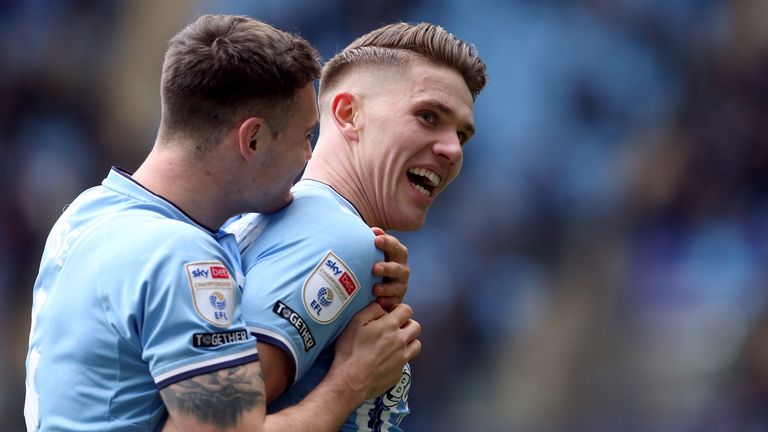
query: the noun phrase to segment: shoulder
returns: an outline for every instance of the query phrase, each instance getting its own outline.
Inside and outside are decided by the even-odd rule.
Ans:
[[[235,235],[241,251],[248,260],[260,259],[275,252],[291,249],[295,250],[300,249],[304,252],[317,252],[330,249],[348,251],[356,255],[362,254],[366,255],[375,254],[376,250],[373,242],[374,234],[360,217],[327,191],[300,188],[294,190],[294,201],[283,210],[269,215],[251,213],[239,216],[228,221],[224,229]]]
[[[363,240],[370,241],[374,236],[370,228],[356,212],[350,208],[350,204],[343,201],[341,197],[327,190],[299,184],[294,190],[295,201],[286,210],[286,218],[293,220],[302,220],[313,227],[313,232],[323,234],[340,239],[345,242]]]
[[[112,222],[110,229],[119,231],[118,235],[124,238],[134,238],[140,243],[154,245],[164,249],[169,248],[176,250],[180,247],[198,245],[210,246],[217,244],[213,234],[200,227],[187,222],[166,217],[155,213],[138,211],[136,212],[127,212],[120,218]]]
[[[274,229],[283,229],[288,230],[288,234],[297,231],[296,240],[304,240],[305,245],[316,250],[317,252],[330,250],[341,256],[357,256],[361,258],[374,259],[379,257],[373,241],[375,236],[369,226],[356,214],[332,198],[314,195],[305,196],[297,195],[294,207],[288,210],[283,220],[275,222]],[[296,229],[303,226],[301,230]]]
[[[91,232],[87,234],[79,248],[89,257],[94,257],[94,252],[100,264],[105,265],[111,263],[120,268],[152,267],[162,267],[196,261],[223,261],[229,255],[210,233],[199,227],[186,222],[169,218],[150,211],[128,210],[108,217],[94,225]]]

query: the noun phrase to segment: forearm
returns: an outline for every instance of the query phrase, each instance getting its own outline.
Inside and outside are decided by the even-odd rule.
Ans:
[[[338,431],[346,419],[365,399],[366,394],[362,386],[353,383],[332,369],[320,384],[316,387],[298,404],[267,416],[265,424],[265,431],[310,430],[317,432],[332,431]]]
[[[161,393],[171,415],[162,432],[215,430],[282,431],[338,431],[346,419],[365,399],[366,393],[360,379],[355,379],[347,373],[338,373],[339,369],[332,368],[320,384],[298,404],[273,414],[264,416],[264,397],[261,391],[250,391],[250,385],[241,385],[242,379],[235,381],[231,378],[236,374],[226,372],[245,370],[251,371],[248,383],[258,378],[258,387],[262,387],[258,362],[246,366],[199,376],[164,389]],[[230,385],[233,380],[240,388],[221,387],[223,379]],[[263,422],[264,427],[258,427]]]
[[[367,399],[380,394],[400,380],[405,363],[417,355],[420,349],[420,343],[417,338],[420,331],[420,324],[410,319],[413,310],[407,305],[401,304],[387,314],[377,303],[372,303],[357,314],[336,341],[334,362],[323,380],[298,404],[266,417],[265,431],[307,430],[316,431],[337,431],[352,412]]]

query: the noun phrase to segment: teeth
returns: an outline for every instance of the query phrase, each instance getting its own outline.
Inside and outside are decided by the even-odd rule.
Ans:
[[[431,193],[426,189],[419,185],[414,183],[411,183],[415,188],[427,197],[431,197]]]
[[[425,168],[413,168],[408,170],[410,173],[424,177],[430,181],[432,187],[436,187],[440,184],[441,178],[438,174],[433,171],[429,170]]]

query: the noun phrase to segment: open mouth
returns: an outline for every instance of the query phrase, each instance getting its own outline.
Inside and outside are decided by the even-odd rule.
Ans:
[[[441,177],[433,171],[423,168],[412,168],[407,171],[407,176],[412,185],[426,197],[432,197],[432,194],[439,185],[441,181]]]

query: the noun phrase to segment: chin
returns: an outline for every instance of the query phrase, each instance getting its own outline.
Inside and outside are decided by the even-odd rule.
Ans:
[[[270,203],[269,205],[261,206],[261,208],[257,210],[257,212],[265,214],[273,213],[281,210],[289,205],[293,200],[293,195],[290,191],[289,193],[280,199],[277,199]]]
[[[398,231],[415,231],[423,227],[425,221],[426,215],[419,218],[401,220],[394,224],[389,228]]]

